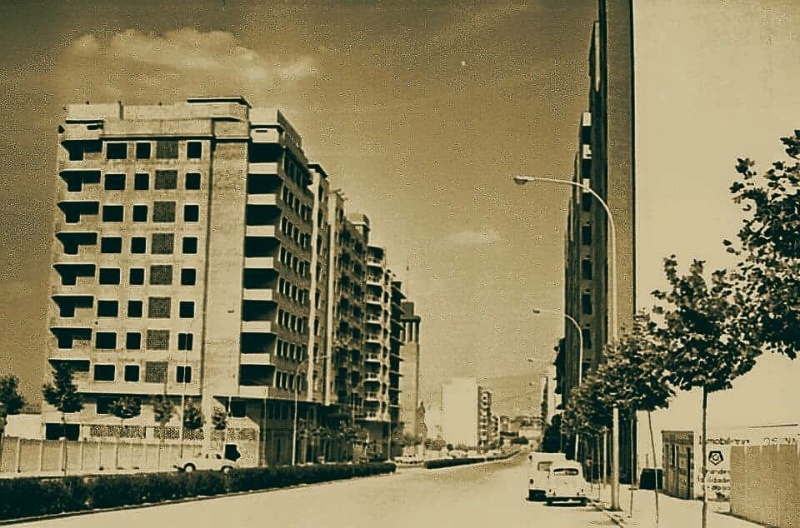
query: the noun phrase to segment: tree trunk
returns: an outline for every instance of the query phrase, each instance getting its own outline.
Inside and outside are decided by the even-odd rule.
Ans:
[[[706,453],[707,445],[707,410],[708,392],[706,387],[704,385],[702,395],[702,436],[701,441],[702,471],[702,489],[703,493],[702,500],[702,528],[707,528],[708,508],[708,498],[707,494],[708,490],[707,483],[707,457]]]
[[[654,470],[654,485],[655,507],[655,525],[659,527],[659,494],[658,489],[660,482],[656,465],[656,455],[654,438],[652,420],[652,412],[647,410],[649,431]]]
[[[65,476],[67,473],[68,463],[67,456],[68,456],[66,440],[67,440],[66,429],[66,420],[65,413],[62,412],[61,416],[62,426],[61,449],[61,453],[62,471]]]

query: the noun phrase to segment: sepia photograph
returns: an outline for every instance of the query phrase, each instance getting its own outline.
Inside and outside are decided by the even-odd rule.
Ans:
[[[224,526],[230,528],[583,527],[788,528],[800,525],[800,141],[800,3],[783,0],[0,0],[0,93],[2,196],[0,246],[0,525],[55,528]]]

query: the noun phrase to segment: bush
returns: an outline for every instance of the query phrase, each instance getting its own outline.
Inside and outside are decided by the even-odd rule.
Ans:
[[[392,463],[373,463],[369,464],[328,464],[324,465],[265,468],[245,468],[232,470],[229,475],[213,471],[197,471],[189,473],[149,473],[126,475],[104,475],[85,477],[42,478],[32,477],[24,478],[0,479],[0,520],[15,519],[93,509],[129,506],[202,496],[214,496],[234,492],[241,492],[286,487],[299,484],[307,484],[394,472],[397,467]]]

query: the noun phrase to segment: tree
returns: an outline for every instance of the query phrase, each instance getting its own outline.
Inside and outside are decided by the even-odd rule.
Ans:
[[[141,403],[139,399],[127,396],[121,396],[112,402],[109,406],[109,410],[111,414],[121,419],[119,432],[117,435],[117,442],[115,452],[115,468],[121,469],[119,465],[119,441],[124,429],[124,421],[140,415],[141,411]]]
[[[45,401],[61,413],[62,437],[62,444],[61,448],[62,458],[62,471],[66,474],[67,468],[66,429],[66,414],[71,413],[78,412],[83,409],[82,396],[78,391],[73,379],[73,373],[72,369],[67,362],[58,362],[53,365],[54,372],[52,373],[53,379],[43,385],[42,391]]]
[[[182,430],[180,448],[180,456],[183,456],[183,454],[185,431],[196,431],[203,427],[205,422],[205,418],[199,407],[191,400],[186,400],[183,410],[182,417]]]
[[[554,414],[550,423],[545,429],[543,436],[541,447],[541,451],[551,453],[556,453],[561,451],[563,441],[561,431],[561,414]]]
[[[726,272],[719,270],[712,273],[710,283],[704,278],[704,262],[694,259],[687,275],[679,276],[677,260],[674,255],[664,259],[664,271],[670,287],[667,291],[656,291],[652,294],[662,303],[653,310],[664,318],[664,326],[658,330],[658,344],[667,358],[666,369],[670,382],[681,390],[691,390],[699,387],[702,391],[702,430],[701,437],[703,458],[702,469],[703,486],[702,527],[706,528],[708,515],[707,480],[707,403],[709,394],[730,388],[734,379],[752,369],[761,351],[755,339],[745,331],[747,324],[740,324],[747,316],[748,307],[744,304],[739,291],[735,289]]]
[[[794,360],[800,347],[800,239],[797,234],[800,230],[800,131],[795,131],[793,136],[782,138],[786,153],[793,161],[777,161],[761,176],[754,170],[755,164],[751,159],[739,159],[736,167],[739,177],[730,188],[735,203],[739,204],[747,215],[738,234],[740,245],[737,249],[731,241],[725,241],[729,251],[740,257],[735,272],[739,292],[748,309],[742,319],[743,329],[757,339],[765,351],[779,352]]]
[[[218,431],[223,431],[227,428],[228,424],[228,413],[223,409],[219,408],[215,408],[212,415],[212,424],[214,429]]]
[[[19,414],[26,403],[25,398],[19,394],[19,380],[17,376],[11,374],[0,377],[0,401],[6,405],[6,414]]]
[[[171,419],[175,411],[175,406],[173,402],[164,395],[158,395],[152,400],[152,404],[155,420],[159,425],[160,435],[160,445],[157,462],[160,469],[161,455],[166,439],[166,425]]]

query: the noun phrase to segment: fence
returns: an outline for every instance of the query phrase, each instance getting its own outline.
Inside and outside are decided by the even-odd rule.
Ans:
[[[44,440],[4,437],[2,441],[2,447],[0,463],[0,474],[26,474],[59,473],[65,465],[68,472],[83,473],[102,471],[129,470],[148,471],[169,470],[180,455],[180,444],[172,442],[162,444],[135,438],[84,440],[72,441]],[[200,450],[202,441],[188,440],[184,442],[184,453],[188,454]]]
[[[796,444],[752,446],[735,446],[731,448],[731,513],[761,524],[782,528],[796,527],[800,525],[800,446]]]

